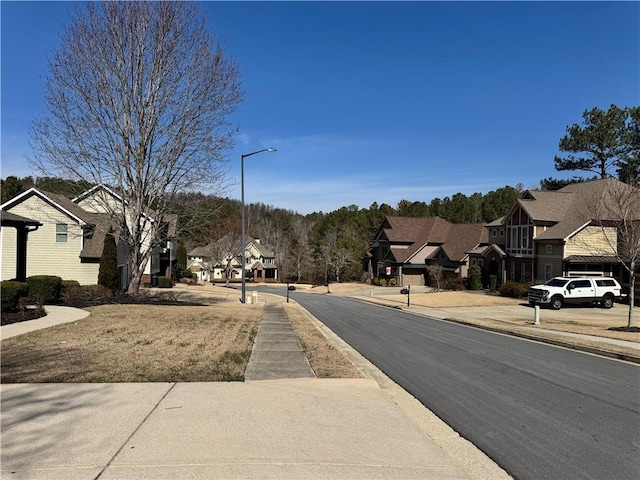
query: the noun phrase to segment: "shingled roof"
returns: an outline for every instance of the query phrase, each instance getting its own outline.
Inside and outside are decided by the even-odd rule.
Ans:
[[[459,261],[466,256],[465,252],[474,248],[479,244],[487,241],[487,231],[482,223],[472,224],[453,224],[440,217],[430,217],[420,218],[387,216],[376,234],[376,239],[389,242],[393,260],[399,263],[405,263],[411,260],[414,255],[428,245],[441,248],[450,260]]]
[[[566,186],[557,191],[529,191],[527,198],[518,201],[529,215],[534,222],[555,222],[545,231],[537,236],[535,240],[547,240],[564,239],[592,221],[615,220],[616,205],[613,197],[615,192],[621,189],[630,189],[635,188],[612,178],[577,183]],[[640,195],[640,190],[636,189],[637,194]],[[599,212],[599,206],[604,206]]]

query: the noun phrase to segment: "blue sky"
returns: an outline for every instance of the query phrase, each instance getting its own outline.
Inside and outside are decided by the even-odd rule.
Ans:
[[[581,122],[585,108],[640,105],[640,2],[203,2],[210,27],[240,67],[246,99],[231,120],[240,128],[235,148],[229,152],[229,178],[234,185],[223,194],[239,199],[240,155],[271,146],[279,150],[245,159],[245,201],[259,202],[304,213],[332,210],[354,204],[366,209],[374,201],[394,206],[402,199],[427,202],[460,192],[469,195],[521,183],[527,188],[537,187],[541,178],[571,176],[554,170],[553,158],[567,125]],[[28,128],[35,115],[45,112],[43,89],[48,57],[56,50],[60,31],[74,5],[66,2],[1,2],[1,177],[33,175],[25,160],[30,153]]]

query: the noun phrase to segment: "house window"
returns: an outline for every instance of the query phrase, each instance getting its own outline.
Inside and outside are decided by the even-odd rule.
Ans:
[[[529,247],[529,228],[525,226],[526,227],[521,227],[522,231],[522,248],[524,249],[528,249]]]
[[[545,264],[545,281],[550,279],[553,278],[553,265],[551,264]],[[549,246],[550,245],[546,246],[549,247]]]
[[[503,237],[504,235],[504,229],[500,229],[499,234],[500,237]]]
[[[553,252],[553,248],[551,244],[547,244],[546,247],[546,253],[548,254],[552,254]]]
[[[492,229],[492,237],[496,237],[497,235],[497,229]]]
[[[526,279],[526,263],[522,263],[521,266],[520,282],[523,283],[525,283]]]
[[[510,247],[515,250],[518,246],[518,231],[517,227],[512,227],[511,230],[511,243]]]
[[[56,224],[56,243],[67,243],[68,233],[68,225],[66,224]]]
[[[515,281],[515,275],[516,267],[515,263],[511,263],[510,269],[510,273],[511,281]]]

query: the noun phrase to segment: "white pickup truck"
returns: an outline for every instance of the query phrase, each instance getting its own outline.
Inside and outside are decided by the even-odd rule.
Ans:
[[[555,277],[540,285],[532,286],[528,292],[528,301],[530,305],[548,305],[557,311],[566,303],[582,304],[599,303],[605,308],[612,308],[615,299],[621,298],[621,286],[615,279],[608,277]]]

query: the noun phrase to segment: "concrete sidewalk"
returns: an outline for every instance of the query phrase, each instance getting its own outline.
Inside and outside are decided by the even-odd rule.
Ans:
[[[291,379],[287,380],[235,383],[2,385],[2,479],[237,479],[241,478],[280,479],[288,478],[341,479],[471,479],[409,418],[383,392],[375,381],[366,379],[319,380],[315,379]]]
[[[278,297],[268,296],[244,383],[48,384],[1,384],[1,477],[12,479],[64,480],[161,479],[403,479],[448,480],[505,479],[511,478],[474,446],[462,438],[366,360],[360,367],[371,378],[353,379],[316,379]],[[64,310],[50,316],[48,322],[65,321]]]

